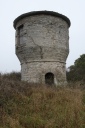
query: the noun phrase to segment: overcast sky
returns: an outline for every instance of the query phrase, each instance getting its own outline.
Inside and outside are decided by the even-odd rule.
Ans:
[[[45,10],[54,11],[62,14],[67,16],[69,18],[71,22],[71,26],[69,30],[69,37],[70,35],[69,46],[70,52],[66,63],[66,67],[70,67],[69,66],[74,64],[74,61],[81,55],[85,53],[85,13],[85,0],[0,0],[0,24],[0,32],[1,30],[0,39],[0,72],[4,73],[5,72],[20,71],[21,68],[20,63],[15,54],[15,31],[13,27],[13,22],[15,18],[24,13],[26,13],[32,11]]]

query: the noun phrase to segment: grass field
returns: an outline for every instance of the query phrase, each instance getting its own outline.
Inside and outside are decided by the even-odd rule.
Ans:
[[[33,84],[29,85],[28,83],[20,81],[20,73],[11,73],[9,74],[0,74],[0,128],[85,128],[85,89],[78,86],[78,87],[71,84],[70,83],[70,88],[69,86],[65,87],[56,87],[58,88],[52,87],[48,87],[45,85],[35,85]]]

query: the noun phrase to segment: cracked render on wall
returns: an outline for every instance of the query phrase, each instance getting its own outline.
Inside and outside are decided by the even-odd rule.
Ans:
[[[18,57],[20,61],[21,65],[21,72],[22,80],[27,81],[30,83],[46,83],[46,80],[45,75],[48,73],[53,74],[53,84],[58,85],[65,84],[66,82],[66,61],[69,51],[69,32],[70,22],[68,18],[58,13],[47,11],[39,11],[37,12],[33,12],[24,14],[18,17],[14,22],[14,26],[16,30],[16,54]],[[48,79],[50,78],[48,75]]]

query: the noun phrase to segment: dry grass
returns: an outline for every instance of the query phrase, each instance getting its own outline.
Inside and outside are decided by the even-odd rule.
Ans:
[[[29,85],[28,83],[20,81],[20,74],[14,73],[15,74],[11,73],[13,74],[8,74],[0,75],[0,128],[85,128],[85,90],[83,90],[79,88],[59,87],[56,88],[52,87],[48,87],[45,85]],[[17,78],[16,76],[17,74]]]

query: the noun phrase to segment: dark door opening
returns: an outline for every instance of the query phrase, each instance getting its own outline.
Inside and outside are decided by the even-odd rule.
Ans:
[[[48,73],[46,73],[45,76],[45,83],[49,85],[55,84],[54,83],[54,74],[50,72]]]

